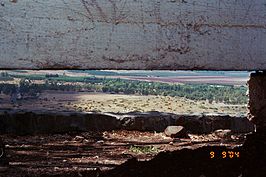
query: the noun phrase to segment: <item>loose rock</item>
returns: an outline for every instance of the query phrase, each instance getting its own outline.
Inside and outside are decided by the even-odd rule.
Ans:
[[[78,141],[82,142],[85,138],[81,136],[77,136],[73,139],[76,141]]]
[[[188,136],[187,132],[183,126],[168,126],[165,130],[164,132],[166,136],[173,138],[188,138]]]
[[[230,138],[232,134],[232,131],[228,129],[224,130],[223,130],[219,129],[221,130],[217,130],[213,133],[220,138],[224,138],[222,139],[226,138]]]

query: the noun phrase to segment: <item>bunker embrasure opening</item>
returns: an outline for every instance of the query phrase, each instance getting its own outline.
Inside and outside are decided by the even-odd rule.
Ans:
[[[175,162],[180,168],[189,165],[193,170],[190,174],[205,175],[217,175],[220,167],[224,170],[234,166],[237,170],[225,174],[241,174],[241,148],[247,135],[255,130],[254,125],[247,118],[248,89],[246,85],[250,72],[222,71],[173,71],[95,70],[4,70],[0,72],[0,103],[1,112],[0,119],[0,131],[5,143],[5,156],[1,157],[4,165],[8,159],[10,168],[3,174],[20,176],[27,171],[31,171],[32,176],[39,174],[50,176],[54,174],[61,176],[73,176],[80,174],[87,176],[108,175],[120,175],[129,176],[138,174],[139,166],[145,166],[143,174],[150,176],[149,168],[140,161],[155,163],[159,160],[165,161],[170,152],[185,160],[184,165],[180,162]],[[137,159],[131,173],[128,173],[127,166],[133,158]],[[205,172],[192,165],[202,160],[207,164],[200,167],[208,171]],[[185,149],[190,149],[197,159],[189,160]],[[220,166],[212,163],[213,159],[219,162]],[[122,169],[118,168],[124,162],[126,167]],[[160,152],[167,157],[157,156]],[[167,174],[172,174],[171,168]],[[209,169],[210,164],[213,169]]]

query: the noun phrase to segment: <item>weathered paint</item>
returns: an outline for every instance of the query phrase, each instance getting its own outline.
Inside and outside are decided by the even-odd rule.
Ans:
[[[11,69],[17,68],[24,69],[55,69],[64,68],[87,69],[196,69],[219,70],[266,70],[266,0],[15,0],[0,0],[0,68]]]

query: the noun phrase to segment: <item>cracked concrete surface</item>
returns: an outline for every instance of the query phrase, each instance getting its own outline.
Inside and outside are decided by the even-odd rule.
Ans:
[[[204,0],[170,1],[146,0],[131,1],[127,0],[82,0],[78,1],[62,0],[49,0],[45,1],[37,0],[18,1],[0,0],[0,68],[12,69],[16,68],[23,69],[57,69],[61,68],[82,69],[177,69],[244,70],[262,70],[266,68],[266,52],[264,48],[266,41],[266,8],[264,0],[258,0],[254,1],[244,0],[234,2],[217,0],[210,1]]]

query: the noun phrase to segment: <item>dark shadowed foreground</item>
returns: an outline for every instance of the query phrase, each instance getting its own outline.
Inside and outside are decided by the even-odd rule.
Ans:
[[[113,114],[109,113],[102,114],[96,113],[76,113],[70,112],[58,113],[11,111],[3,111],[0,115],[0,131],[2,135],[0,136],[4,141],[7,157],[9,161],[9,168],[5,171],[0,171],[0,177],[75,177],[79,176],[90,177],[96,177],[100,176],[109,177],[165,177],[178,176],[183,177],[187,176],[192,177],[225,177],[223,175],[230,177],[238,177],[242,172],[243,161],[242,160],[244,152],[242,146],[247,135],[254,130],[254,126],[244,117],[237,117],[208,115],[179,115],[167,113],[152,112],[144,113]],[[175,138],[167,137],[163,132],[165,128],[170,125],[177,125],[184,126],[189,134],[185,138]],[[225,135],[216,133],[216,129],[229,129],[233,134]],[[234,152],[234,157],[229,157],[229,152]],[[211,158],[211,153],[215,153],[215,157]],[[223,153],[227,154],[223,159]]]
[[[207,177],[218,176],[222,171],[226,171],[227,176],[236,176],[241,171],[241,158],[236,157],[223,159],[221,155],[223,151],[230,151],[239,152],[242,156],[242,149],[239,147],[243,142],[245,138],[243,135],[233,135],[227,140],[219,138],[215,134],[197,135],[189,134],[191,139],[174,139],[165,137],[163,133],[158,133],[120,130],[122,131],[94,132],[72,133],[48,135],[22,136],[6,135],[2,136],[5,141],[7,154],[10,166],[6,172],[0,173],[0,177],[33,177],[42,176],[49,177],[100,176],[129,177],[142,176],[170,176],[199,176],[203,174]],[[217,154],[214,159],[209,158],[211,150]]]

